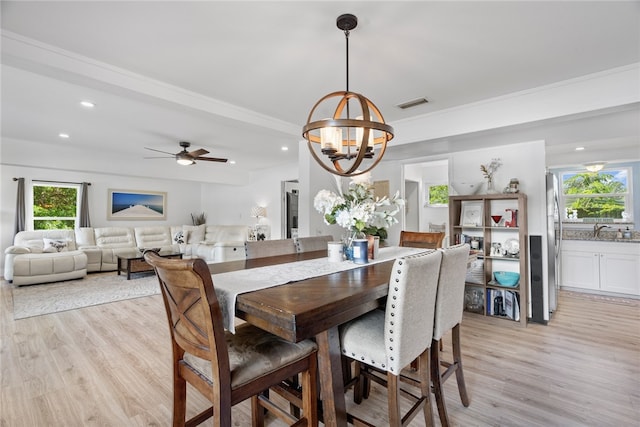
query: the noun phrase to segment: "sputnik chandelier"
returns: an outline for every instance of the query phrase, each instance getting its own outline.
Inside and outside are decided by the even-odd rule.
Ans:
[[[351,14],[343,14],[336,19],[337,27],[344,32],[346,43],[346,90],[330,93],[319,100],[314,106],[309,114],[307,123],[303,128],[303,136],[306,140],[310,151],[315,160],[326,170],[334,174],[347,177],[363,174],[374,168],[383,157],[387,144],[393,137],[393,128],[386,124],[378,108],[365,96],[349,91],[349,33],[358,25],[357,17]],[[332,118],[318,119],[314,117],[323,111],[333,111]],[[368,160],[363,169],[359,169],[364,159]]]

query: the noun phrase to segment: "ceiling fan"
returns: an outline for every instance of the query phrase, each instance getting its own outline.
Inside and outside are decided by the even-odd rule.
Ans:
[[[182,141],[178,144],[184,149],[177,153],[171,153],[146,147],[144,147],[145,149],[158,152],[163,153],[175,158],[178,164],[183,165],[192,165],[197,160],[217,162],[226,162],[229,160],[224,158],[204,157],[202,156],[209,153],[209,151],[202,149],[191,151],[187,151],[191,144],[190,142]],[[163,156],[159,157],[144,157],[148,159],[153,158],[165,158],[169,156]]]

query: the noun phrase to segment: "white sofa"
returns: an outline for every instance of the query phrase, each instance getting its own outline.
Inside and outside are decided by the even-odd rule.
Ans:
[[[5,250],[5,265],[4,278],[18,286],[75,279],[84,277],[87,273],[87,255],[81,250],[77,249],[74,230],[37,230],[18,232],[14,238],[14,245]]]
[[[14,245],[5,250],[4,278],[18,285],[41,283],[84,277],[88,272],[117,270],[117,255],[139,254],[139,248],[158,248],[180,252],[186,257],[199,257],[210,263],[241,259],[244,259],[244,243],[248,237],[248,227],[244,225],[203,225],[199,226],[183,225],[177,226],[118,227],[81,228],[75,230],[40,230],[19,232],[14,238]],[[45,239],[56,239],[67,242],[64,251],[59,253],[45,252]]]
[[[245,259],[245,254],[244,243],[248,238],[249,227],[241,225],[209,225],[205,227],[204,240],[194,247],[192,251],[195,249],[195,257],[202,258],[206,260],[216,260],[215,262],[238,260]]]

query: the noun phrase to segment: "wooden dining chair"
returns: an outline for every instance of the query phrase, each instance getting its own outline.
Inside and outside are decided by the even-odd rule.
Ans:
[[[360,403],[366,379],[386,386],[388,390],[389,426],[405,426],[422,410],[426,425],[433,426],[433,415],[430,394],[429,350],[432,340],[435,305],[438,277],[442,255],[440,251],[432,251],[396,259],[390,276],[386,310],[374,310],[340,327],[341,354],[355,361],[354,377],[350,381],[354,388],[354,402]],[[409,395],[415,397],[415,402],[403,417],[400,410],[400,375],[403,368],[417,357],[427,369],[420,370],[419,387],[421,396]]]
[[[322,235],[324,236],[319,236],[303,237],[295,239],[297,250],[299,253],[324,250],[327,251],[328,247],[328,242],[333,241],[333,236],[329,235]]]
[[[435,249],[442,247],[445,236],[445,232],[418,232],[404,231],[401,231],[399,246],[412,247]]]
[[[238,403],[251,398],[252,426],[264,426],[264,408],[290,425],[317,426],[317,345],[309,339],[294,344],[247,323],[237,326],[235,334],[224,330],[221,310],[207,264],[201,259],[165,259],[149,251],[144,254],[145,261],[153,267],[159,280],[171,335],[173,359],[173,426],[195,426],[212,417],[214,426],[231,427],[231,408]],[[299,421],[287,411],[268,400],[266,391],[273,387],[284,387],[286,380],[301,373],[302,395],[300,403],[298,390],[289,391],[296,404],[302,407],[303,416]],[[212,406],[186,421],[187,382],[211,402]]]
[[[468,407],[470,403],[464,379],[461,355],[460,328],[463,315],[465,283],[470,248],[469,244],[461,244],[438,251],[443,253],[438,283],[435,312],[433,338],[431,356],[431,364],[433,387],[440,420],[443,427],[450,426],[444,398],[443,384],[455,371],[460,398],[464,406]],[[440,359],[441,352],[437,350],[444,334],[450,331],[452,332],[452,347],[453,359],[450,363]],[[445,368],[444,372],[441,367]]]
[[[289,254],[293,254],[297,252],[297,248],[293,239],[280,239],[278,240],[246,241],[245,244],[245,249],[246,259],[250,259]]]

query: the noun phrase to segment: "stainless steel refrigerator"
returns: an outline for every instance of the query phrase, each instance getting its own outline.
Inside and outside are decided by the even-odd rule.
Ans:
[[[557,177],[551,173],[546,173],[546,199],[547,243],[547,279],[549,310],[549,317],[556,311],[558,304],[558,293],[560,285],[560,263],[561,257],[560,253],[562,240],[562,220],[559,209],[559,185]]]

